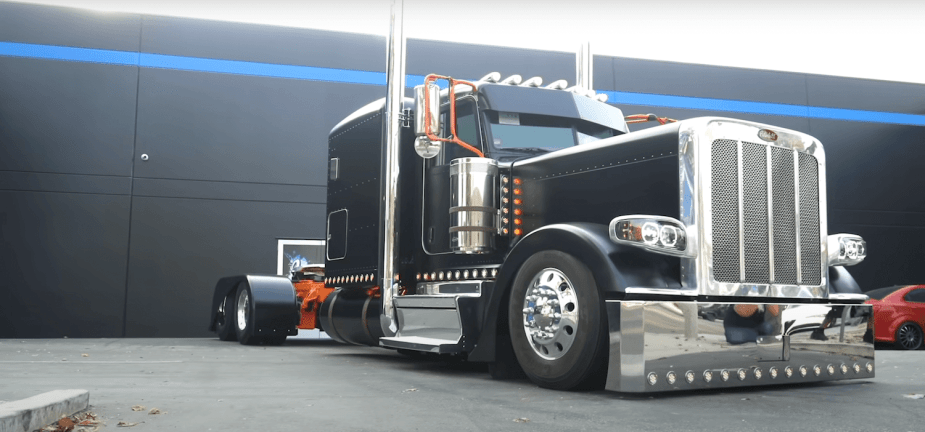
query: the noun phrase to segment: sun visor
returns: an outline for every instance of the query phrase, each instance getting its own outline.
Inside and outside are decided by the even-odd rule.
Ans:
[[[578,118],[613,129],[627,133],[622,111],[617,108],[568,91],[547,89],[529,88],[509,85],[483,84],[479,86],[482,101],[487,109],[495,111],[532,114],[572,118]]]

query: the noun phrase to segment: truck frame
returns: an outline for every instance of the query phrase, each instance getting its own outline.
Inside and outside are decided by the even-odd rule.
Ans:
[[[867,245],[859,236],[827,233],[825,156],[822,144],[810,135],[773,126],[720,117],[693,118],[631,133],[622,111],[592,90],[590,49],[579,52],[577,84],[570,88],[562,79],[543,87],[541,78],[502,77],[494,72],[473,83],[432,74],[406,99],[401,1],[393,5],[387,53],[387,95],[347,116],[330,133],[325,267],[301,269],[293,277],[246,275],[220,279],[214,290],[210,327],[221,339],[250,344],[278,344],[301,329],[319,329],[343,343],[458,356],[488,364],[492,376],[502,378],[523,373],[540,386],[555,389],[603,388],[624,392],[649,392],[797,383],[873,377],[872,309],[845,267],[865,258]]]

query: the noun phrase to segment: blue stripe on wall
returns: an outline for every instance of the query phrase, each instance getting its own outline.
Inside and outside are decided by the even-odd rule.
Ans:
[[[54,46],[6,42],[0,42],[0,55],[70,61],[128,65],[138,65],[139,53],[133,52]]]
[[[385,73],[304,66],[284,65],[241,61],[223,60],[141,53],[139,66],[145,67],[244,75],[286,78],[374,85],[384,85],[386,80]]]
[[[787,116],[894,124],[925,126],[925,115],[820,107],[761,102],[664,95],[597,90],[608,95],[608,103],[652,106],[713,111],[735,112],[755,114]]]
[[[0,56],[20,57],[111,64],[180,70],[283,78],[374,85],[385,85],[385,73],[354,70],[213,59],[120,51],[4,42],[0,42]],[[699,110],[799,117],[864,122],[925,126],[925,115],[808,106],[759,102],[625,92],[597,91],[608,95],[608,102],[615,104],[640,105]],[[406,75],[406,86],[411,87],[424,83],[424,75]]]

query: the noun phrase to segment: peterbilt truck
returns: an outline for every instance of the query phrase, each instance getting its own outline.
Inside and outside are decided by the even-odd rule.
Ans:
[[[490,74],[474,82],[431,74],[406,98],[401,10],[393,8],[392,33],[388,41],[387,96],[360,108],[336,125],[329,134],[325,265],[294,272],[295,278],[249,275],[220,279],[215,289],[210,326],[224,340],[277,345],[301,329],[320,329],[342,343],[447,355],[488,363],[493,377],[523,373],[541,387],[557,389],[602,388],[628,393],[799,383],[873,377],[872,310],[845,267],[863,261],[867,246],[859,236],[827,233],[825,153],[819,140],[797,131],[730,118],[705,117],[669,122],[656,127],[632,132],[622,111],[590,88],[590,53],[580,56],[578,85]]]

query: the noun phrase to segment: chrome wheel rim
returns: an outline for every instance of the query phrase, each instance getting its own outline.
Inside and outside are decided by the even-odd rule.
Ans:
[[[238,296],[236,304],[237,325],[240,330],[245,331],[250,312],[249,311],[249,296],[246,289],[241,291]]]
[[[916,327],[910,324],[905,324],[900,329],[898,333],[898,337],[902,346],[907,349],[914,349],[920,345],[922,336]]]
[[[555,360],[565,355],[573,344],[578,330],[579,306],[576,291],[570,280],[559,269],[547,268],[540,271],[532,280],[526,291],[523,301],[523,325],[525,333],[534,352],[542,358],[549,360]]]

